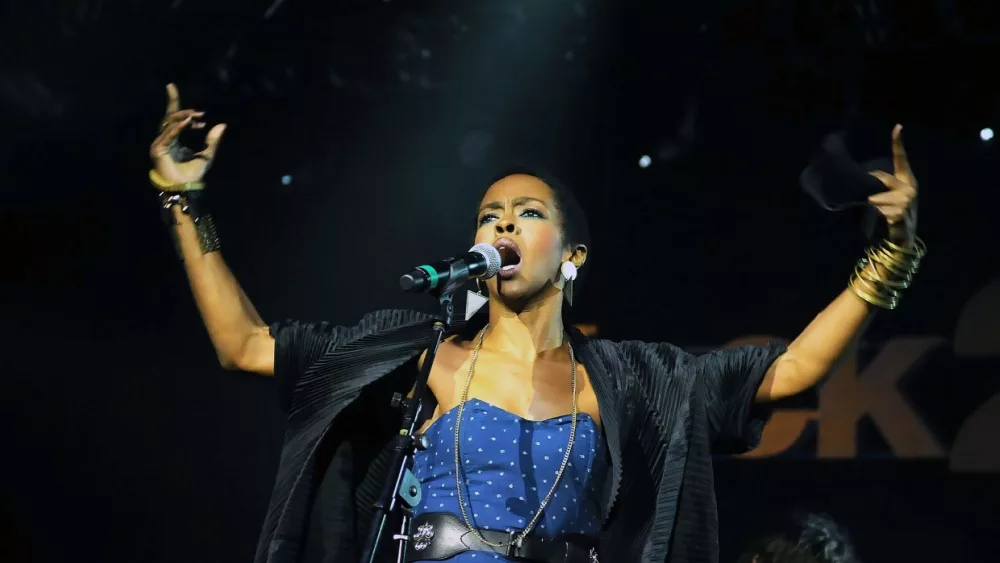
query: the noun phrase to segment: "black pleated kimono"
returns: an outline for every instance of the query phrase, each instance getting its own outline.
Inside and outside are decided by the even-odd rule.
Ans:
[[[738,452],[757,446],[768,413],[753,402],[768,367],[785,349],[779,344],[740,347],[694,356],[670,345],[588,339],[576,332],[570,336],[578,359],[587,369],[598,400],[611,467],[601,502],[604,513],[599,552],[602,562],[716,562],[718,558],[717,517],[711,455],[713,451]],[[398,431],[402,413],[389,405],[393,392],[407,393],[415,382],[417,357],[432,343],[431,316],[411,311],[386,310],[369,314],[354,327],[336,327],[326,323],[283,322],[270,327],[276,340],[275,372],[289,419],[277,477],[257,552],[255,563],[343,562],[358,561],[366,541],[373,503],[380,490],[388,459],[387,446]],[[471,335],[480,327],[457,327]]]

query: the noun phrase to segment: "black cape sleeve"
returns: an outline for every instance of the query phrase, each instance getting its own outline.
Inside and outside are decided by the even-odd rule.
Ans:
[[[324,322],[306,322],[288,320],[270,324],[270,334],[275,340],[274,374],[279,384],[279,395],[282,408],[287,411],[290,407],[295,388],[301,375],[333,344],[337,342],[339,334],[346,329]]]
[[[771,415],[771,408],[755,403],[758,390],[770,366],[787,349],[783,343],[771,342],[764,345],[744,345],[736,348],[720,349],[698,357],[696,361],[698,381],[694,392],[701,393],[706,409],[713,450],[719,453],[742,453],[751,450],[759,445],[764,427]]]

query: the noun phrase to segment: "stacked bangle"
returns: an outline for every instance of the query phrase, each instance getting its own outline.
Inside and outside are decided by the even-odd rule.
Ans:
[[[912,248],[904,247],[885,239],[880,245],[869,247],[866,251],[866,255],[859,260],[848,284],[849,288],[859,297],[874,306],[886,309],[894,309],[898,306],[903,290],[909,287],[912,280],[919,268],[922,259],[926,253],[926,246],[918,236]]]

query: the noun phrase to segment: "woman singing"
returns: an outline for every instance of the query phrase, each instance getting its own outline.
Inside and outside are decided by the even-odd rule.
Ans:
[[[870,199],[889,223],[887,240],[865,252],[846,289],[788,345],[747,346],[694,356],[668,344],[588,339],[564,324],[563,315],[574,279],[588,261],[587,223],[572,195],[555,180],[524,171],[503,176],[485,190],[475,222],[474,242],[495,245],[504,260],[500,274],[482,285],[489,298],[487,312],[456,329],[440,349],[427,383],[436,407],[421,427],[431,446],[415,455],[414,470],[423,494],[410,529],[407,561],[652,562],[715,562],[718,558],[717,520],[711,453],[746,451],[758,443],[770,403],[811,388],[836,366],[877,308],[894,308],[924,253],[914,233],[916,187],[897,128],[892,135],[896,174],[878,174],[888,190]],[[389,404],[393,392],[409,393],[427,349],[432,343],[432,317],[412,311],[377,311],[352,326],[297,322],[264,323],[223,261],[209,215],[197,205],[202,178],[217,149],[224,125],[212,128],[204,151],[193,154],[176,143],[184,128],[203,128],[200,112],[180,109],[177,89],[170,84],[168,109],[161,133],[151,146],[153,181],[172,227],[197,304],[223,367],[277,377],[289,422],[275,486],[256,555],[256,562],[357,561],[368,536],[373,503],[383,483],[389,444],[399,428],[400,413]],[[395,549],[388,548],[384,558],[395,561]]]

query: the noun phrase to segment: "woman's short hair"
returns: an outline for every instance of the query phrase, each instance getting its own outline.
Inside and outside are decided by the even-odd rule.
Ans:
[[[584,211],[572,190],[555,176],[542,169],[535,167],[518,165],[507,169],[493,179],[492,184],[504,178],[514,175],[526,175],[534,177],[545,183],[552,191],[555,197],[555,203],[562,219],[562,226],[564,242],[569,245],[584,245],[589,248],[591,243],[588,222]]]

